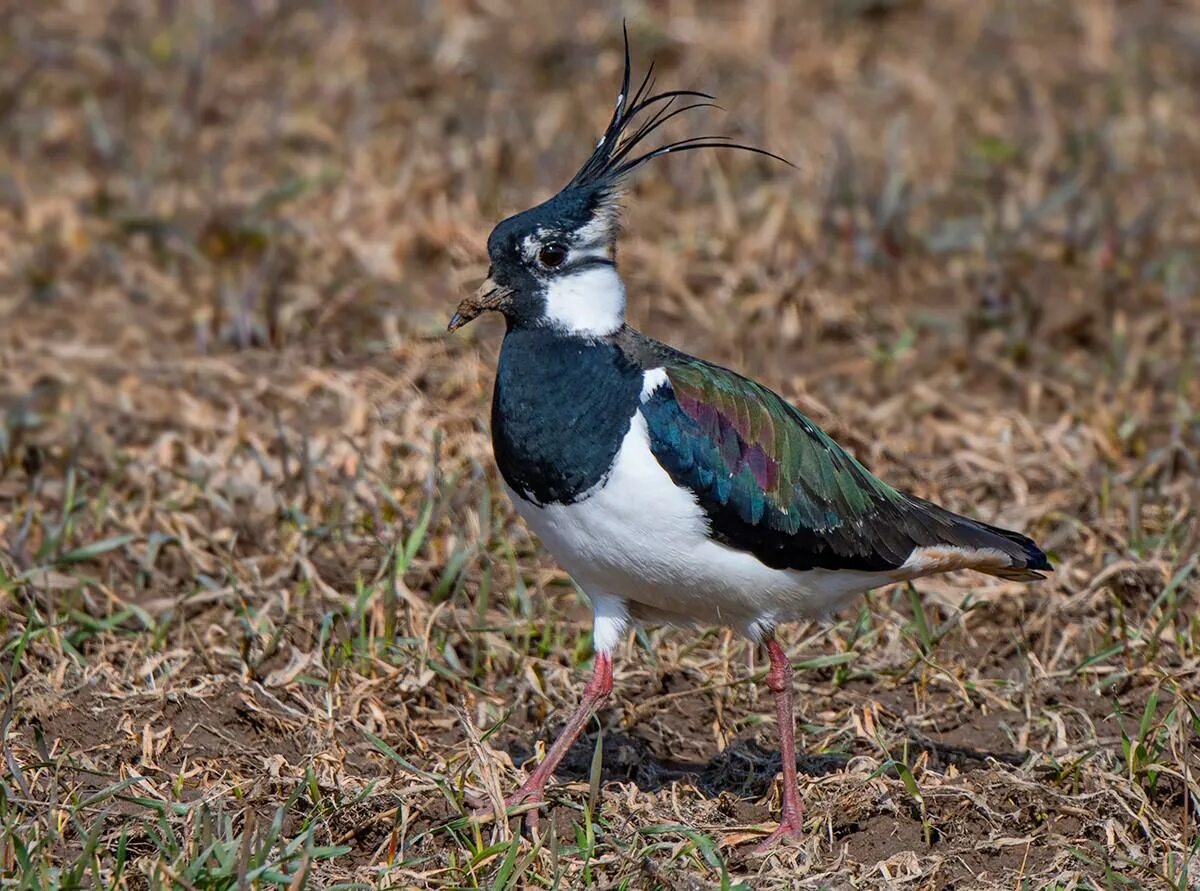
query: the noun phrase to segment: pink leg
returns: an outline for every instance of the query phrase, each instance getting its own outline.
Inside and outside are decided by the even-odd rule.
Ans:
[[[779,731],[783,781],[781,822],[778,828],[757,846],[757,850],[767,850],[783,839],[797,839],[803,836],[803,808],[798,789],[794,733],[792,668],[784,650],[773,637],[767,640],[766,644],[771,666],[766,678],[766,684],[775,696]]]
[[[612,660],[611,653],[598,652],[595,656],[593,674],[586,687],[580,705],[564,727],[540,764],[518,790],[505,800],[506,808],[526,802],[544,803],[544,788],[559,764],[596,710],[609,696],[613,687]],[[536,828],[538,809],[535,808],[527,813],[526,820],[531,829]]]

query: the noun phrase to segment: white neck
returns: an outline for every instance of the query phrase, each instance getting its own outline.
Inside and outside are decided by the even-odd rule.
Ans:
[[[571,333],[593,336],[603,336],[613,333],[621,327],[625,319],[625,288],[614,266],[598,266],[550,280],[545,293],[547,318],[555,325]]]

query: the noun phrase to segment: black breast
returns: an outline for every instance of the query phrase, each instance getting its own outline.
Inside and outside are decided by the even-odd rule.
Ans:
[[[508,485],[526,498],[540,504],[574,502],[607,475],[639,403],[643,371],[611,343],[572,337],[541,328],[512,328],[505,337],[500,357],[493,402],[492,429],[495,455],[501,473]]]

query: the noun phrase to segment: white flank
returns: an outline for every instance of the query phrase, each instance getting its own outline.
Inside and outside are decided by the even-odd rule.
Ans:
[[[684,625],[729,625],[756,639],[779,622],[827,617],[867,590],[904,578],[904,574],[820,569],[801,571],[771,569],[752,555],[709,539],[707,519],[692,493],[674,484],[651,453],[645,419],[637,412],[606,481],[581,501],[570,505],[535,505],[508,491],[516,507],[543,543],[597,605],[596,645],[619,638],[625,616],[612,608],[613,599],[625,601],[628,619]]]
[[[625,289],[616,269],[610,266],[600,266],[553,278],[546,285],[546,314],[551,322],[571,333],[598,336],[608,335],[619,329],[625,320]]]

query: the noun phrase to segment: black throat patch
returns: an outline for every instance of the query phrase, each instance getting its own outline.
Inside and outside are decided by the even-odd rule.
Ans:
[[[492,412],[492,429],[495,457],[504,480],[521,496],[540,505],[574,503],[607,476],[640,401],[642,370],[611,342],[570,336],[544,327],[511,327],[504,340],[497,371]]]

